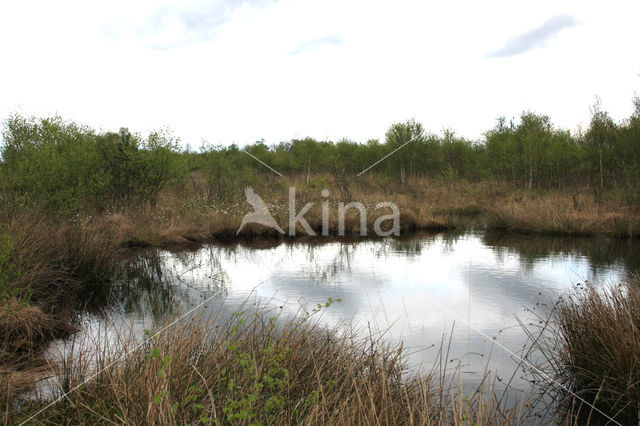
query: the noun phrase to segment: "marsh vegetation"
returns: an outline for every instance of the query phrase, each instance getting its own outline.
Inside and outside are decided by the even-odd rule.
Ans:
[[[554,127],[547,116],[524,112],[517,123],[502,119],[478,141],[467,140],[448,130],[434,135],[412,120],[391,125],[383,141],[318,141],[308,138],[267,146],[262,140],[242,147],[201,146],[197,152],[183,149],[178,139],[165,129],[144,136],[124,130],[104,133],[58,117],[37,119],[14,115],[5,122],[0,163],[0,396],[5,421],[20,422],[47,404],[46,400],[23,399],[39,378],[51,371],[42,357],[50,341],[72,335],[81,326],[77,316],[91,304],[102,305],[124,273],[121,260],[141,246],[184,248],[199,244],[262,241],[274,244],[290,238],[260,225],[247,226],[236,236],[242,218],[249,210],[242,191],[249,186],[267,202],[272,215],[281,224],[288,220],[288,188],[295,186],[299,203],[316,202],[305,218],[314,230],[322,229],[321,201],[327,200],[333,211],[338,202],[358,201],[372,212],[378,202],[393,202],[400,208],[402,236],[421,230],[494,229],[528,234],[533,245],[538,235],[608,237],[629,243],[640,235],[640,102],[636,97],[634,113],[618,124],[596,105],[589,128],[578,134]],[[134,340],[121,343],[133,351],[126,361],[92,380],[48,411],[51,423],[135,423],[250,422],[437,423],[522,421],[532,400],[506,408],[495,397],[491,382],[483,382],[471,392],[462,393],[435,367],[420,377],[406,376],[401,348],[295,318],[278,318],[277,328],[263,314],[242,318],[242,324],[201,317],[136,347]],[[549,354],[548,375],[572,390],[570,396],[551,387],[545,388],[567,412],[566,422],[593,420],[598,416],[571,398],[574,393],[622,422],[637,420],[638,332],[637,279],[604,292],[588,287],[562,299],[543,319],[547,336],[536,349]],[[60,391],[68,390],[92,375],[81,358],[56,366],[58,376],[67,378]],[[347,215],[346,232],[357,237],[362,227],[354,210]],[[335,215],[329,217],[330,234],[336,237],[338,226]],[[362,174],[370,165],[401,147],[394,155]],[[281,173],[281,177],[254,160],[255,156]]]

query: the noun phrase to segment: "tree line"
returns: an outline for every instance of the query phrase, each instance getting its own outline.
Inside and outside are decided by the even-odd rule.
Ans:
[[[636,189],[640,183],[640,99],[636,96],[632,116],[617,123],[596,102],[588,129],[575,133],[554,126],[548,116],[524,111],[516,122],[502,118],[479,140],[468,140],[449,130],[436,134],[426,131],[422,124],[413,120],[392,124],[386,133],[384,141],[375,140],[359,143],[345,139],[333,142],[304,138],[268,145],[262,140],[246,146],[201,146],[197,153],[182,149],[178,139],[166,130],[153,132],[145,137],[122,128],[117,132],[97,132],[90,128],[58,117],[39,119],[13,115],[5,121],[0,156],[0,197],[4,205],[15,207],[30,205],[65,214],[73,214],[83,209],[114,209],[127,205],[153,205],[162,189],[169,184],[188,186],[197,179],[205,181],[206,201],[215,202],[236,196],[242,187],[277,175],[250,156],[258,158],[281,173],[290,176],[327,175],[340,188],[346,191],[350,181],[386,155],[393,154],[364,173],[359,179],[373,179],[382,187],[394,181],[404,184],[415,178],[432,178],[450,182],[462,179],[470,181],[493,180],[509,186],[528,190],[557,188],[566,189],[588,188],[598,197],[609,191],[620,193],[626,203],[640,204],[640,195]]]

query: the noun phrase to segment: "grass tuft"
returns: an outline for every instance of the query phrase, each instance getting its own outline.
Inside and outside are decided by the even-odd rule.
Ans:
[[[640,236],[640,217],[630,210],[620,207],[615,207],[594,203],[587,209],[577,209],[572,205],[567,197],[563,197],[556,194],[551,194],[541,197],[531,197],[516,199],[508,199],[496,204],[486,205],[485,210],[488,226],[492,228],[531,234],[574,236],[611,235],[616,237],[633,238]]]
[[[561,297],[555,307],[548,326],[551,332],[540,343],[540,348],[547,360],[543,367],[544,373],[539,379],[547,385],[542,391],[556,400],[567,423],[608,422],[607,418],[597,411],[591,405],[622,424],[637,424],[640,405],[640,295],[639,282],[636,278],[623,284],[608,286],[600,290],[589,283],[578,285],[571,295]]]

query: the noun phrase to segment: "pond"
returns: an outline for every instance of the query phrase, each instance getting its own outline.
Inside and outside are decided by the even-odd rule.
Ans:
[[[428,370],[443,358],[455,368],[461,385],[477,384],[486,370],[496,375],[498,391],[508,385],[508,394],[517,397],[519,392],[527,393],[531,386],[517,365],[528,339],[520,323],[532,325],[535,332],[537,320],[533,314],[543,315],[559,296],[580,282],[589,281],[599,286],[620,281],[627,274],[640,270],[640,248],[637,243],[612,239],[532,237],[480,231],[420,235],[407,238],[347,241],[318,239],[306,242],[217,245],[209,245],[191,250],[172,251],[153,249],[137,253],[125,263],[125,274],[113,288],[108,306],[89,309],[81,318],[82,330],[70,339],[54,342],[46,354],[53,359],[68,356],[71,351],[94,351],[105,344],[104,337],[121,335],[126,328],[141,336],[144,329],[156,329],[161,318],[194,309],[235,311],[253,302],[291,314],[312,310],[316,303],[325,303],[329,298],[342,300],[321,313],[319,320],[327,326],[350,327],[362,335],[380,335],[390,343],[402,343],[410,371],[417,372]],[[440,348],[447,352],[441,358]]]

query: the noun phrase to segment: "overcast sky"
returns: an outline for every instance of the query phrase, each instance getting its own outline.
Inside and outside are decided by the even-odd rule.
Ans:
[[[497,116],[516,117],[524,110],[548,114],[557,126],[574,130],[587,123],[596,94],[616,121],[629,116],[634,94],[640,94],[640,1],[584,2],[534,1],[466,2],[289,0],[211,1],[21,1],[0,3],[0,119],[13,112],[29,115],[58,114],[106,131],[124,126],[139,132],[167,126],[194,149],[204,140],[212,144],[249,143],[262,138],[268,143],[308,136],[324,140],[382,138],[391,123],[414,118],[434,133],[449,127],[467,138],[478,138],[495,124]]]

